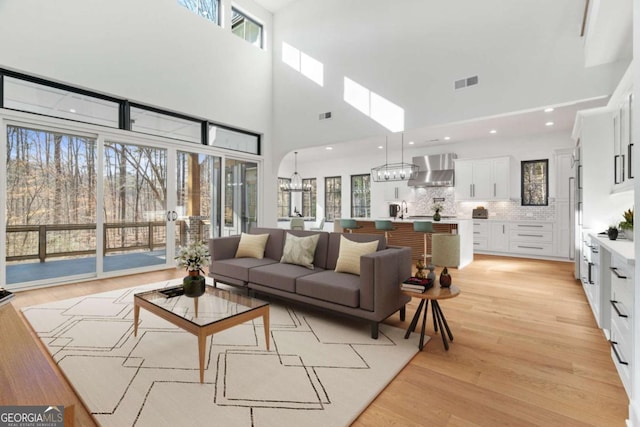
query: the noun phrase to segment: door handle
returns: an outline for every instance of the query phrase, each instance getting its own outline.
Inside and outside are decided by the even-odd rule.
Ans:
[[[612,273],[615,274],[616,277],[620,279],[627,279],[627,276],[621,275],[621,274],[617,272],[617,267],[609,267]]]
[[[172,211],[172,220],[175,221],[176,221],[178,216],[176,211]]]

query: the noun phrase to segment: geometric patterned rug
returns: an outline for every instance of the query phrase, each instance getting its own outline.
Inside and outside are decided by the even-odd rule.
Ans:
[[[402,330],[381,323],[378,340],[371,339],[369,324],[304,309],[300,306],[289,307],[278,301],[270,301],[271,350],[267,352],[261,317],[208,337],[205,361],[204,383],[200,384],[197,340],[195,336],[142,309],[137,337],[133,337],[133,294],[150,289],[174,286],[183,279],[167,281],[24,308],[23,313],[98,423],[103,426],[260,426],[345,426],[350,425],[418,351],[415,333],[406,341]]]

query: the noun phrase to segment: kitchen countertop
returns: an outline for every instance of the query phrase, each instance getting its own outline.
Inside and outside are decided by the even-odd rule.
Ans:
[[[590,236],[594,239],[598,241],[600,245],[612,252],[614,252],[624,259],[629,265],[635,265],[635,257],[634,242],[629,240],[611,240],[605,235],[599,235],[591,232]]]
[[[444,218],[439,221],[435,221],[431,218],[425,217],[416,218],[396,219],[386,217],[384,218],[369,219],[361,218],[356,218],[357,221],[369,222],[373,222],[377,220],[389,220],[395,223],[412,223],[418,221],[431,221],[435,223],[450,224],[457,224],[464,221],[465,222],[471,219],[457,218]]]

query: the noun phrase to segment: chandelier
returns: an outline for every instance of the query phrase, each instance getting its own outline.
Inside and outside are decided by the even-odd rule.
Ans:
[[[284,183],[280,186],[281,191],[288,192],[307,192],[311,190],[311,185],[309,184],[303,185],[303,181],[301,177],[297,171],[297,156],[298,152],[296,151],[294,154],[294,173],[291,177],[290,182]]]
[[[408,180],[415,178],[419,170],[419,165],[404,162],[403,151],[403,133],[401,139],[401,163],[388,163],[388,137],[386,138],[385,147],[386,152],[385,159],[385,164],[371,169],[371,177],[374,182],[401,181]]]

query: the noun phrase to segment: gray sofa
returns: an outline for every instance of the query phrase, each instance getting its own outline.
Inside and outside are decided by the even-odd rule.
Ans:
[[[252,290],[259,294],[266,294],[288,300],[302,303],[371,322],[371,337],[377,340],[379,323],[397,311],[404,321],[406,304],[411,298],[400,293],[400,283],[411,275],[411,249],[406,247],[387,247],[383,235],[350,234],[268,228],[253,228],[250,234],[269,234],[263,259],[251,258],[234,258],[240,239],[239,235],[209,239],[211,259],[208,275],[214,279],[214,286],[219,282]],[[280,263],[286,236],[287,232],[299,237],[320,234],[314,259],[314,269],[292,264]],[[359,242],[379,241],[377,251],[360,257],[361,276],[334,271],[339,254],[340,236]]]

